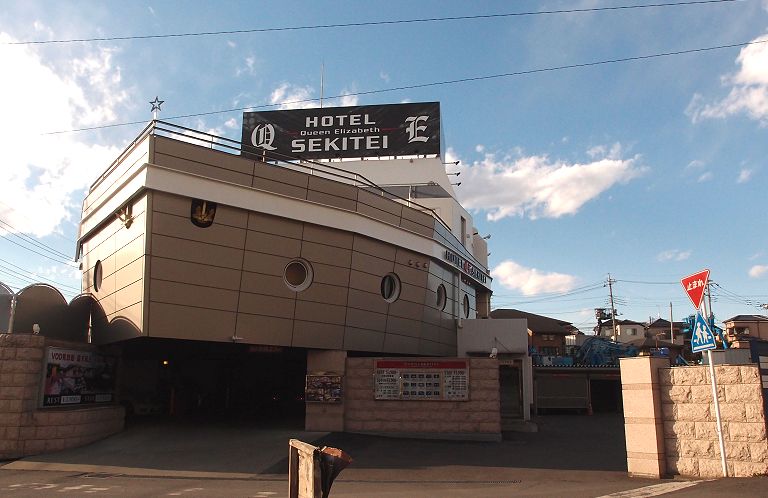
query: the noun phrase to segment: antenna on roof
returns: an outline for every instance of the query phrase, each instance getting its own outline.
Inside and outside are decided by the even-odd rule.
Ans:
[[[324,85],[324,62],[325,61],[321,62],[321,69],[320,88],[320,108],[323,108]]]

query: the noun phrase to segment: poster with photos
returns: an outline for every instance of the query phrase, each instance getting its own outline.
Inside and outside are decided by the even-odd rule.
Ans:
[[[343,384],[341,375],[313,375],[311,374],[306,376],[305,393],[305,402],[328,403],[340,403],[342,399],[342,388]]]

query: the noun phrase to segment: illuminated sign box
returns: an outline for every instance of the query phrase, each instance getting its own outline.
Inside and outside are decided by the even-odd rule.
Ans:
[[[467,360],[376,360],[374,367],[374,398],[378,400],[420,400],[465,401],[469,400],[469,368]]]

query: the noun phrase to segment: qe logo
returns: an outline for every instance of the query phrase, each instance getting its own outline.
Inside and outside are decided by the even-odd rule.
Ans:
[[[275,138],[275,130],[273,125],[269,124],[260,124],[255,127],[251,136],[251,140],[254,146],[262,148],[266,150],[277,150],[272,145]]]

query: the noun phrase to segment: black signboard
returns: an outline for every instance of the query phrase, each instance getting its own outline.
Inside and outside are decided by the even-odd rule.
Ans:
[[[317,159],[423,155],[440,155],[440,125],[439,102],[365,106],[341,107],[257,112],[246,112],[243,116],[242,143],[242,155],[255,158],[267,157],[281,159],[297,158]]]

